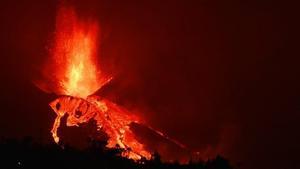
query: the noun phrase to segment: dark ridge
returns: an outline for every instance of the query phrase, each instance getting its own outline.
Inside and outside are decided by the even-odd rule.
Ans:
[[[41,168],[48,169],[56,169],[60,168],[67,169],[136,169],[232,169],[229,161],[220,156],[218,156],[214,159],[209,160],[205,162],[201,161],[197,162],[190,162],[187,164],[180,164],[176,162],[172,163],[162,163],[160,156],[156,153],[154,153],[151,160],[142,159],[136,162],[132,160],[122,157],[121,154],[124,150],[119,148],[111,149],[107,149],[105,146],[107,142],[103,141],[89,140],[89,146],[84,149],[78,149],[65,145],[63,147],[53,143],[53,144],[44,145],[34,142],[31,138],[27,137],[22,140],[8,139],[1,139],[0,144],[1,168],[17,169],[21,168],[26,169]]]

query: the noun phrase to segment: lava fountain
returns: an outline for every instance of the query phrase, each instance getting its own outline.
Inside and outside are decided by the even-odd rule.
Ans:
[[[77,16],[73,8],[67,7],[60,7],[56,20],[56,29],[54,37],[53,45],[50,51],[50,56],[43,69],[43,72],[47,82],[36,83],[39,88],[45,91],[55,93],[60,97],[50,103],[51,108],[53,109],[57,116],[54,122],[51,132],[55,142],[59,143],[60,139],[57,132],[61,122],[61,118],[67,115],[66,126],[78,126],[83,123],[86,123],[90,120],[95,120],[97,125],[97,130],[105,132],[108,136],[107,147],[112,148],[118,146],[124,150],[122,156],[137,160],[143,158],[150,159],[152,151],[148,150],[146,146],[139,141],[131,127],[134,124],[139,124],[147,128],[157,135],[174,143],[179,146],[184,147],[181,144],[167,137],[162,133],[155,130],[142,123],[138,117],[130,113],[125,109],[107,100],[93,94],[113,78],[105,75],[101,72],[97,62],[98,53],[97,53],[100,29],[98,23],[93,20],[84,20]]]
[[[44,75],[50,79],[56,85],[50,89],[53,92],[60,95],[67,95],[76,97],[85,98],[98,90],[111,79],[103,75],[97,65],[97,55],[98,39],[100,30],[97,22],[92,20],[86,21],[78,18],[75,12],[72,8],[61,7],[58,12],[56,20],[56,27],[55,36],[52,48],[50,52],[51,54],[49,60],[45,66],[44,71]],[[48,72],[52,72],[50,76]]]

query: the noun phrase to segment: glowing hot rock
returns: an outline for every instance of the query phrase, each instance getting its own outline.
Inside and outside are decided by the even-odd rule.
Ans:
[[[62,94],[84,98],[92,94],[105,84],[108,79],[100,78],[101,73],[97,67],[96,58],[97,36],[99,29],[97,22],[84,22],[79,20],[72,9],[68,9],[62,8],[59,12],[57,19],[55,42],[53,52],[53,58],[52,62],[54,62],[56,79],[59,83],[60,92],[58,93]]]
[[[152,156],[149,152],[144,149],[143,145],[136,140],[134,135],[129,126],[132,122],[138,123],[138,119],[116,105],[112,103],[107,100],[102,100],[96,96],[91,96],[86,99],[76,98],[69,96],[63,96],[50,103],[50,105],[57,115],[52,131],[53,136],[56,142],[58,142],[59,138],[57,135],[57,130],[60,124],[60,119],[67,113],[68,115],[67,126],[77,126],[81,123],[85,123],[92,119],[94,119],[97,123],[98,128],[104,131],[109,137],[107,147],[112,148],[117,145],[126,150],[131,150],[123,152],[124,156],[134,159],[140,159],[142,156],[148,159]]]
[[[98,130],[105,132],[108,137],[108,142],[107,147],[112,148],[118,146],[125,150],[122,155],[135,160],[143,157],[147,159],[151,159],[151,154],[141,142],[137,140],[136,136],[130,126],[134,124],[141,124],[138,118],[128,112],[124,109],[109,101],[96,96],[90,96],[112,79],[103,75],[98,67],[96,58],[97,54],[97,40],[99,29],[97,22],[93,21],[84,21],[79,19],[72,8],[66,8],[62,7],[59,11],[57,16],[55,37],[54,42],[49,60],[44,68],[44,74],[49,82],[45,84],[41,83],[37,84],[42,90],[55,93],[62,96],[49,104],[57,115],[51,132],[56,143],[59,143],[58,129],[61,122],[61,118],[67,115],[67,126],[78,126],[82,123],[86,123],[90,120],[95,120],[97,125]],[[145,127],[162,138],[171,140],[160,133],[148,127]]]
[[[49,81],[56,84],[36,84],[42,89],[46,91],[54,92],[59,95],[65,95],[50,103],[50,105],[57,115],[51,132],[55,142],[59,143],[58,129],[61,122],[61,118],[67,115],[67,126],[79,126],[79,124],[87,122],[92,119],[96,121],[98,129],[104,131],[108,137],[108,142],[107,147],[112,148],[117,145],[125,150],[122,155],[134,159],[139,159],[142,157],[149,159],[151,155],[144,147],[141,143],[137,141],[129,126],[133,122],[138,122],[138,119],[116,105],[106,100],[102,100],[96,96],[90,96],[108,82],[112,79],[103,75],[97,65],[96,59],[97,53],[97,40],[99,29],[97,22],[93,21],[86,22],[78,18],[72,8],[67,8],[61,7],[57,16],[56,29],[54,43],[49,60],[44,68],[45,74]]]

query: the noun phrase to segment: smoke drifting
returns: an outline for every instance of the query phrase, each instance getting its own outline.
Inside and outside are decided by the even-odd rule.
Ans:
[[[101,65],[106,73],[114,75],[115,79],[97,93],[137,113],[141,114],[150,124],[187,145],[193,150],[210,154],[220,153],[247,168],[274,168],[282,166],[293,169],[296,165],[299,138],[297,122],[299,118],[299,66],[298,35],[297,12],[295,3],[287,6],[287,2],[273,1],[230,2],[212,1],[151,1],[145,2],[105,1],[88,0],[71,2],[82,15],[92,15],[98,19],[103,29],[101,48]],[[1,31],[2,64],[0,70],[3,81],[0,85],[2,96],[0,102],[3,107],[0,132],[5,137],[32,135],[44,141],[52,141],[48,135],[54,116],[50,110],[45,112],[48,102],[55,98],[39,91],[29,81],[37,76],[38,67],[47,56],[47,45],[54,29],[57,1],[32,1],[22,2],[7,2],[1,6],[1,17],[3,24]]]

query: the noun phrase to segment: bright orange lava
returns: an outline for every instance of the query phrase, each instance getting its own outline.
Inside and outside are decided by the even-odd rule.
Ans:
[[[94,119],[97,123],[98,130],[103,130],[109,137],[107,147],[112,148],[117,145],[121,148],[125,150],[122,155],[136,160],[142,158],[140,157],[145,157],[146,159],[150,159],[151,155],[148,151],[144,149],[143,145],[137,141],[133,133],[130,129],[129,125],[133,122],[138,123],[138,118],[127,112],[126,110],[107,100],[100,99],[98,96],[89,96],[87,99],[77,98],[69,96],[63,96],[50,103],[51,108],[56,112],[57,116],[51,132],[52,132],[54,140],[58,143],[59,142],[59,138],[57,134],[57,130],[60,125],[60,119],[66,114],[68,114],[67,122],[67,126],[77,126],[82,123],[88,122],[89,120]]]
[[[97,22],[83,22],[77,18],[74,11],[70,9],[61,9],[57,19],[56,38],[54,50],[54,58],[59,62],[64,62],[65,66],[60,69],[58,73],[59,77],[60,81],[64,94],[74,96],[80,97],[84,98],[98,90],[103,84],[98,77],[100,73],[96,66],[95,59],[97,43],[97,36],[99,28]]]
[[[67,114],[67,126],[79,126],[79,124],[87,122],[93,118],[97,123],[98,130],[104,131],[109,136],[107,147],[112,148],[118,146],[125,150],[122,155],[129,158],[137,160],[143,157],[150,159],[151,155],[135,137],[129,126],[133,121],[138,123],[138,119],[128,112],[115,104],[91,95],[97,91],[111,79],[106,77],[101,74],[100,70],[97,66],[96,58],[97,54],[97,39],[99,32],[99,27],[96,21],[87,21],[79,19],[73,9],[64,7],[59,10],[57,17],[56,30],[54,44],[49,63],[45,68],[48,73],[50,68],[54,74],[48,77],[57,84],[53,91],[59,95],[64,95],[50,103],[50,105],[57,115],[51,131],[55,142],[58,143],[60,139],[57,132],[61,122],[61,118]]]
[[[78,126],[82,123],[86,123],[90,120],[95,120],[98,129],[106,133],[108,137],[107,148],[113,148],[118,146],[123,149],[122,156],[137,160],[143,158],[151,159],[151,152],[136,138],[135,134],[130,127],[131,124],[140,124],[146,127],[153,132],[184,149],[184,146],[150,127],[142,124],[138,117],[131,114],[121,107],[107,100],[94,95],[94,93],[112,79],[101,72],[97,62],[98,37],[100,29],[97,22],[92,20],[84,20],[77,16],[73,8],[60,7],[56,20],[56,30],[50,57],[44,68],[45,81],[36,83],[38,87],[47,92],[53,92],[59,95],[64,95],[50,103],[51,108],[54,110],[57,116],[53,125],[51,132],[55,142],[59,143],[60,139],[58,135],[58,129],[60,126],[61,118],[67,115],[67,126]]]
[[[55,83],[50,90],[47,84],[36,84],[45,91],[49,90],[59,95],[68,95],[83,98],[85,98],[98,90],[112,78],[103,75],[100,70],[97,61],[98,36],[100,31],[98,23],[96,21],[90,20],[86,21],[78,18],[75,12],[72,8],[60,7],[56,20],[56,30],[52,48],[50,52],[51,56],[44,68],[44,75],[49,79],[47,80]]]

